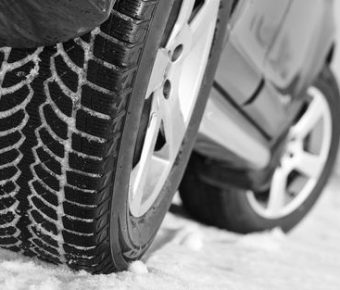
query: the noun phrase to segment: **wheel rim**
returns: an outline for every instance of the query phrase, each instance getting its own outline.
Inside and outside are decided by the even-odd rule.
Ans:
[[[290,130],[288,137],[288,142],[280,163],[274,173],[270,189],[266,194],[256,194],[253,192],[248,192],[247,197],[253,209],[261,216],[268,219],[275,219],[287,216],[299,208],[311,194],[315,188],[326,164],[328,158],[331,145],[332,135],[332,121],[330,108],[323,93],[315,87],[308,89],[309,101],[303,113]]]
[[[177,19],[166,45],[158,50],[146,95],[146,100],[151,100],[151,107],[148,124],[139,159],[133,167],[130,178],[129,199],[130,211],[133,216],[140,217],[150,210],[164,186],[174,164],[185,136],[198,96],[212,45],[219,7],[219,0],[206,1],[183,0]]]

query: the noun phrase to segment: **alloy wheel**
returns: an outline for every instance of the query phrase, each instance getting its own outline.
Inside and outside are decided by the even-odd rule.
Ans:
[[[275,219],[284,217],[290,214],[300,207],[313,191],[322,173],[328,158],[331,145],[332,133],[332,124],[330,108],[323,93],[315,87],[308,89],[309,100],[300,116],[289,132],[287,146],[280,163],[274,173],[269,191],[265,193],[260,193],[248,192],[247,195],[249,202],[252,207],[260,216],[270,219]]]
[[[130,178],[129,203],[131,214],[136,217],[140,217],[150,210],[165,184],[177,157],[185,136],[199,93],[202,81],[209,57],[218,15],[220,1],[216,0],[205,1],[183,0],[178,16],[165,47],[161,47],[158,51],[146,95],[146,103],[151,104],[148,113],[148,123],[145,130],[144,138],[138,159],[135,163]]]

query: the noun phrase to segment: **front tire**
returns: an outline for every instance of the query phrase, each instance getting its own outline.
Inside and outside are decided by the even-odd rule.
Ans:
[[[66,264],[73,269],[83,269],[92,273],[109,273],[115,270],[125,270],[130,262],[140,258],[149,247],[171,202],[172,196],[180,181],[190,153],[213,78],[222,44],[229,8],[228,1],[207,1],[199,7],[194,0],[170,1],[121,0],[116,2],[109,20],[100,27],[80,38],[52,47],[44,47],[36,49],[20,49],[0,48],[1,67],[0,72],[1,87],[0,106],[0,189],[1,195],[0,224],[0,246],[57,264]],[[190,36],[191,24],[198,23],[199,17],[207,16],[202,9],[211,9],[210,19],[197,29],[210,28],[205,44],[206,53],[200,68],[200,78],[194,78],[197,84],[181,135],[175,139],[172,120],[178,122],[178,118],[165,118],[157,108],[181,98],[168,89],[171,73],[163,80],[168,69],[181,61],[181,51],[190,56],[191,47],[178,42],[173,51],[167,51],[171,37],[178,41],[182,26],[186,28],[185,35]],[[150,159],[163,150],[172,154],[158,179],[162,181],[149,190],[145,186],[151,184],[147,178],[139,184],[150,168]],[[179,26],[177,17],[185,7],[186,13]],[[149,132],[154,123],[159,125],[153,135]],[[160,51],[169,53],[159,60]],[[174,139],[176,146],[166,147]],[[177,117],[181,113],[174,109]],[[137,170],[139,165],[145,170]],[[160,69],[161,74],[154,74]]]
[[[285,231],[289,231],[300,222],[311,209],[321,194],[333,169],[338,150],[340,131],[340,96],[336,81],[330,69],[326,67],[310,90],[312,101],[306,105],[291,130],[291,141],[288,141],[287,151],[281,159],[281,164],[275,171],[269,191],[256,193],[231,186],[222,188],[209,182],[213,177],[206,179],[200,173],[204,171],[207,175],[209,166],[218,166],[217,162],[195,153],[192,154],[186,173],[180,187],[180,192],[184,206],[192,216],[205,223],[241,233],[246,233],[266,230],[279,227]],[[312,163],[300,162],[304,153],[311,154],[304,156],[312,157],[319,156],[321,163]],[[299,134],[295,134],[304,126],[311,129],[299,140]],[[322,107],[326,108],[318,118],[319,111]],[[308,113],[313,114],[311,119],[307,121]],[[322,136],[316,130],[323,130]],[[318,141],[320,149],[316,148]]]

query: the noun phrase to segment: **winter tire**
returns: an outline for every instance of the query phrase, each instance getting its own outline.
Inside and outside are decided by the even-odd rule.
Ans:
[[[223,41],[229,9],[229,1],[159,0],[121,0],[116,2],[108,21],[87,35],[56,46],[33,49],[13,49],[5,47],[0,49],[0,191],[1,195],[0,224],[0,246],[57,264],[66,264],[73,269],[82,269],[94,273],[106,273],[127,268],[130,262],[140,258],[150,245],[171,202],[172,196],[178,186],[187,162],[210,89]]]
[[[193,153],[183,180],[180,187],[180,192],[184,205],[192,216],[203,222],[233,231],[243,233],[267,230],[280,226],[284,231],[288,231],[298,224],[303,217],[309,212],[322,192],[331,173],[335,162],[339,144],[340,126],[339,113],[340,107],[339,103],[340,97],[335,79],[329,68],[325,68],[320,75],[315,83],[308,91],[308,99],[300,115],[292,126],[290,130],[285,152],[281,158],[280,165],[276,168],[271,181],[270,189],[264,192],[254,192],[226,185],[223,189],[216,184],[212,185],[201,173],[209,174],[209,166],[221,166],[218,162]]]

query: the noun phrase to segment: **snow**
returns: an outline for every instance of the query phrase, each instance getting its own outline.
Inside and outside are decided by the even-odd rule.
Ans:
[[[281,229],[275,229],[265,234],[261,233],[257,233],[249,235],[246,235],[239,240],[238,244],[245,248],[246,249],[251,250],[255,250],[273,252],[279,252],[282,248],[283,245],[285,241],[285,236]]]
[[[187,234],[185,236],[182,240],[180,244],[188,248],[188,250],[196,251],[200,251],[202,249],[203,245],[202,236],[199,230],[192,232],[190,232]]]
[[[0,290],[82,290],[161,289],[169,290],[186,289],[235,289],[239,290],[288,289],[319,289],[336,290],[340,289],[340,195],[338,191],[340,184],[340,176],[335,176],[325,191],[320,201],[311,214],[296,230],[286,235],[279,229],[264,233],[240,235],[199,224],[182,214],[168,214],[152,247],[143,260],[132,263],[127,272],[93,276],[84,272],[73,272],[65,267],[55,266],[0,249]]]
[[[148,272],[147,266],[141,261],[136,261],[132,263],[131,263],[129,267],[129,271],[136,274],[147,274]]]

